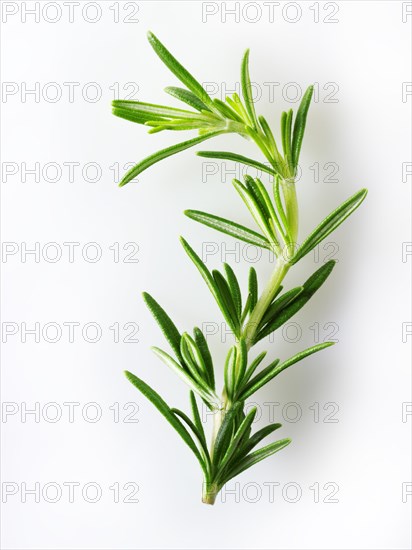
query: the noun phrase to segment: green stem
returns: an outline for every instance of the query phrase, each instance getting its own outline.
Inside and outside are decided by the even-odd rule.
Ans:
[[[273,299],[289,269],[290,265],[280,256],[277,261],[276,266],[268,283],[251,314],[251,315],[243,331],[243,336],[245,337],[247,344],[249,350],[252,345],[253,340],[260,322],[263,316]]]
[[[298,206],[295,183],[293,178],[282,178],[281,183],[283,193],[285,200],[286,213],[292,245],[296,244],[296,240],[298,235],[298,223],[299,217]]]
[[[270,305],[291,265],[288,261],[289,245],[295,243],[298,233],[298,206],[294,178],[289,175],[289,170],[285,167],[284,174],[281,178],[281,184],[285,205],[287,226],[286,231],[287,235],[282,235],[286,249],[279,251],[275,268],[266,287],[255,306],[242,332],[247,344],[247,350],[251,348],[258,327],[265,313]],[[260,132],[248,128],[246,133],[252,138],[275,170],[279,171],[279,154],[271,145],[267,137]],[[233,405],[223,390],[220,408],[214,412],[213,429],[210,451],[211,460],[213,464],[213,452],[217,435],[227,411]],[[214,478],[217,472],[211,471],[211,481],[204,483],[202,501],[207,504],[214,504],[216,496],[220,489]],[[272,214],[277,221],[276,214],[273,210]]]
[[[203,488],[202,501],[203,503],[213,505],[215,502],[216,497],[219,491],[219,487],[214,483],[204,483]]]

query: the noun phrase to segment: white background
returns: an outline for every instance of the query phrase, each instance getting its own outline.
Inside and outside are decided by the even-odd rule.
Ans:
[[[411,400],[407,337],[402,343],[402,324],[411,321],[408,284],[411,256],[402,258],[402,242],[410,242],[410,176],[402,181],[402,163],[410,162],[410,95],[402,98],[402,82],[410,82],[410,21],[402,22],[402,2],[339,2],[334,24],[323,21],[334,8],[319,2],[319,23],[314,23],[314,2],[301,2],[299,21],[294,6],[275,5],[273,22],[266,3],[239,4],[239,21],[229,14],[224,22],[224,4],[195,2],[101,2],[101,20],[90,24],[96,12],[75,10],[73,23],[63,3],[61,20],[51,24],[57,13],[52,4],[38,22],[22,13],[35,3],[3,2],[2,45],[2,80],[9,84],[2,99],[2,240],[17,252],[3,257],[2,328],[18,327],[3,345],[2,400],[10,414],[2,417],[2,547],[6,549],[235,549],[409,549],[411,496],[401,496],[410,481],[410,415],[402,418],[402,411]],[[319,323],[321,340],[327,337],[326,322],[338,325],[339,344],[291,368],[256,396],[262,417],[258,425],[274,421],[284,422],[279,437],[292,437],[292,445],[229,483],[232,493],[218,499],[214,508],[200,504],[201,475],[194,457],[161,416],[122,376],[125,368],[147,380],[172,405],[188,410],[186,387],[151,354],[149,345],[164,343],[139,294],[147,289],[159,300],[183,331],[203,322],[221,322],[218,311],[202,281],[181,248],[177,237],[182,233],[199,252],[210,241],[218,252],[206,259],[210,267],[220,266],[223,248],[234,249],[234,242],[183,217],[184,208],[200,208],[249,224],[248,215],[230,184],[231,173],[224,183],[221,170],[204,180],[202,160],[189,151],[156,165],[122,190],[117,187],[111,166],[136,161],[182,137],[168,133],[148,136],[144,128],[111,116],[110,103],[117,83],[124,98],[126,82],[137,83],[137,100],[177,104],[161,90],[177,81],[156,57],[145,37],[150,28],[202,82],[214,82],[219,98],[224,85],[231,90],[239,80],[240,59],[246,46],[251,48],[251,79],[260,85],[261,96],[256,106],[277,130],[281,111],[293,105],[292,81],[304,88],[310,83],[319,82],[319,100],[312,105],[301,160],[305,175],[297,186],[301,208],[301,238],[331,210],[361,187],[370,188],[366,202],[331,238],[338,263],[333,274],[311,303],[294,318],[302,337],[293,344],[279,334],[268,346],[269,356],[285,358],[314,343],[313,323]],[[302,282],[334,251],[333,247],[306,258],[289,274],[287,289]],[[200,148],[234,150],[257,157],[252,145],[234,135],[207,142]],[[63,329],[58,343],[28,335],[24,344],[21,330],[53,322]],[[210,338],[220,379],[226,344],[218,333]],[[249,263],[241,246],[238,257],[226,254],[244,284]],[[103,334],[94,345],[82,339],[81,328],[88,322],[98,323]],[[52,183],[53,168],[38,178],[23,171],[57,162],[63,173]],[[93,241],[103,250],[101,260],[93,264],[82,257],[82,248]],[[91,481],[101,488],[101,500],[93,504],[81,495],[83,486]],[[103,417],[94,423],[81,415],[84,405],[97,402]],[[58,243],[63,257],[53,264],[41,255],[50,242]],[[124,343],[126,322],[139,324],[138,343]],[[23,498],[24,489],[53,482],[48,494]],[[264,254],[256,264],[262,285],[273,266]],[[138,243],[137,263],[125,263],[124,243]],[[337,182],[324,181],[326,162],[338,163]],[[102,91],[96,102],[81,93],[91,81]],[[125,403],[137,403],[136,423],[125,422]],[[337,403],[336,423],[324,422],[328,403]],[[138,484],[137,503],[122,502],[135,486],[123,489],[126,483]],[[94,172],[81,173],[87,163],[98,163],[102,172],[93,183]],[[20,255],[25,246],[31,248],[40,242],[40,258]],[[336,102],[327,102],[327,83],[337,84]],[[55,424],[49,418],[56,412],[44,405],[55,402],[63,415]],[[81,323],[70,344],[66,322]],[[65,242],[80,242],[70,263]],[[80,483],[70,504],[66,482]],[[69,422],[67,402],[77,402],[73,422]],[[40,417],[21,413],[39,403]],[[51,504],[54,486],[62,489],[60,501]],[[320,182],[314,182],[313,162],[320,163]],[[120,343],[114,343],[113,323],[120,324]],[[120,262],[114,262],[113,243],[120,243]],[[77,82],[72,102],[65,82]],[[313,403],[320,404],[320,422],[314,422]],[[69,182],[68,162],[80,163]],[[40,97],[24,94],[39,82]],[[323,502],[337,485],[336,503]],[[120,502],[114,502],[113,485],[120,484]],[[63,96],[53,103],[52,81]],[[287,419],[300,410],[302,416],[296,423]],[[320,489],[320,502],[314,502],[315,483]],[[273,419],[266,403],[277,403]],[[119,422],[114,421],[115,402],[120,409]],[[276,483],[272,500],[267,483]],[[267,83],[276,83],[272,98]],[[124,22],[127,14],[139,22]],[[5,9],[18,12],[5,18]],[[218,13],[205,17],[205,8]],[[302,497],[292,503],[298,489]]]

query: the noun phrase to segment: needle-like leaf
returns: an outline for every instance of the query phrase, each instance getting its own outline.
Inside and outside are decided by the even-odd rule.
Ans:
[[[226,131],[224,130],[218,130],[216,131],[212,131],[205,134],[180,143],[159,151],[142,160],[127,172],[119,184],[120,188],[125,185],[136,177],[145,170],[156,163],[166,158],[196,145],[206,140],[220,135]]]
[[[225,299],[222,295],[222,290],[216,282],[216,281],[204,263],[183,237],[181,237],[180,240],[186,252],[193,262],[199,271],[216,301],[226,320],[235,334],[238,327],[229,310]]]
[[[193,419],[196,427],[201,435],[204,444],[207,446],[206,442],[206,438],[203,426],[198,407],[196,399],[196,397],[193,391],[190,391],[190,400]]]
[[[281,364],[275,363],[273,367],[270,371],[266,372],[264,377],[259,375],[250,381],[244,389],[239,397],[239,400],[245,400],[262,387],[287,368],[300,361],[310,355],[333,345],[336,342],[326,342],[324,343],[315,345],[295,355]]]
[[[289,439],[284,439],[268,445],[252,453],[234,464],[225,478],[224,483],[226,483],[231,479],[262,460],[272,455],[287,446],[292,441]]]
[[[298,165],[299,159],[306,123],[307,116],[313,93],[313,86],[309,86],[304,95],[302,99],[297,113],[295,122],[293,130],[292,149],[292,160],[294,168],[296,169]]]
[[[347,218],[358,208],[365,198],[367,194],[367,189],[361,189],[361,190],[348,199],[324,219],[306,239],[299,248],[291,263],[296,263],[309,252],[314,248],[332,232]]]
[[[298,296],[303,292],[304,288],[303,286],[301,287],[296,287],[285,293],[273,302],[268,308],[262,318],[261,325],[263,326],[275,320],[278,313],[283,309]]]
[[[240,286],[236,276],[233,270],[229,264],[224,263],[224,268],[226,275],[227,280],[230,291],[236,311],[238,321],[241,317],[242,309],[242,300]]]
[[[211,354],[206,340],[202,331],[198,327],[194,327],[194,335],[196,344],[202,356],[205,367],[207,372],[207,376],[209,383],[210,387],[215,391],[215,382],[213,362]]]
[[[253,311],[258,299],[258,283],[256,270],[252,267],[251,267],[249,271],[249,275],[248,284],[250,299],[250,311]]]
[[[164,89],[168,94],[187,104],[200,112],[204,110],[211,111],[195,94],[188,90],[182,88],[176,87],[168,87]]]
[[[265,380],[270,373],[272,373],[277,366],[280,362],[280,359],[275,359],[266,367],[260,372],[251,380],[246,384],[246,380],[243,386],[240,390],[238,394],[239,398],[245,394],[253,387],[260,387],[259,384],[262,380]]]
[[[209,119],[196,112],[155,104],[130,100],[114,100],[112,103],[114,110],[120,109],[125,111],[127,110],[134,113],[149,116],[148,120],[156,120],[158,117],[160,120],[169,119],[186,119],[191,120],[196,119],[205,120],[209,120]]]
[[[194,379],[202,386],[203,386],[209,390],[209,373],[203,360],[202,355],[195,342],[188,333],[183,333],[181,341],[181,353],[185,364],[191,373]]]
[[[181,422],[175,416],[168,405],[160,396],[160,395],[142,380],[128,371],[125,371],[125,374],[128,379],[159,411],[173,427],[196,456],[204,472],[207,473],[206,465],[197,447],[189,433]]]
[[[257,129],[258,127],[258,123],[255,109],[252,94],[252,90],[249,72],[249,50],[246,50],[242,61],[241,70],[241,81],[242,93],[244,100],[247,112],[252,123],[254,128]]]
[[[234,404],[232,408],[225,414],[223,421],[216,437],[215,444],[213,451],[212,459],[214,465],[218,465],[221,459],[229,446],[236,416],[242,403],[239,402]]]
[[[289,169],[292,173],[294,172],[292,156],[292,129],[293,111],[291,108],[287,113],[284,131],[285,132],[284,140],[286,149],[285,150],[285,156],[288,167],[289,165]]]
[[[214,111],[213,101],[199,82],[186,70],[158,39],[152,32],[148,32],[148,39],[154,50],[159,57],[163,62],[176,77],[206,105]]]
[[[121,107],[117,105],[117,101],[114,101],[113,104],[112,114],[120,118],[136,123],[140,124],[144,124],[149,121],[155,120],[160,121],[168,120],[166,116],[155,115],[154,113],[138,111],[138,110],[127,107]]]
[[[196,154],[201,157],[206,158],[212,158],[216,159],[233,161],[242,164],[250,166],[256,169],[270,174],[274,176],[276,173],[272,168],[260,162],[238,154],[224,151],[198,151]]]
[[[174,372],[194,391],[201,397],[209,402],[211,397],[215,397],[209,392],[209,389],[205,383],[200,380],[196,380],[185,370],[171,357],[165,352],[159,348],[155,347],[152,347],[152,351]]]
[[[242,383],[245,385],[251,377],[262,361],[265,357],[267,353],[268,352],[264,351],[259,354],[248,367],[242,380]]]
[[[181,335],[171,319],[154,298],[146,292],[144,292],[143,297],[145,302],[169,343],[173,350],[178,360],[181,361],[182,359],[180,352],[180,343]]]
[[[239,352],[239,359],[237,367],[238,368],[237,377],[239,383],[243,378],[245,374],[247,366],[248,358],[248,352],[247,343],[245,338],[241,337],[238,342]]]
[[[207,213],[195,210],[186,210],[184,213],[190,218],[198,222],[250,244],[264,248],[270,249],[270,243],[264,236],[252,230],[232,221]]]
[[[268,425],[259,430],[248,439],[248,441],[243,444],[240,450],[241,455],[246,455],[257,445],[266,437],[281,427],[283,425],[279,423],[274,423],[269,425]]]
[[[206,441],[203,434],[199,431],[197,427],[194,423],[184,412],[177,408],[171,408],[171,412],[180,417],[189,426],[196,438],[200,444],[206,460],[210,465],[210,459]]]
[[[271,314],[271,320],[255,335],[254,344],[274,331],[281,326],[300,310],[323,284],[330,274],[336,263],[334,260],[330,260],[320,268],[299,288],[304,290],[293,289],[296,293],[295,297],[289,301],[290,293],[285,300],[284,304],[281,296],[278,300],[283,302],[277,302],[283,306],[279,310],[274,302]]]
[[[225,361],[224,370],[224,376],[225,390],[228,397],[230,398],[234,395],[235,385],[236,364],[237,356],[237,350],[236,346],[232,346],[229,350]]]
[[[219,470],[223,470],[233,456],[239,446],[250,428],[256,416],[257,408],[253,407],[246,416],[243,420],[236,432],[226,452],[218,465]]]
[[[275,236],[274,236],[267,218],[265,211],[252,194],[248,189],[241,184],[238,180],[234,179],[232,183],[255,220],[257,224],[265,235],[268,240],[274,243],[276,247],[278,243]]]

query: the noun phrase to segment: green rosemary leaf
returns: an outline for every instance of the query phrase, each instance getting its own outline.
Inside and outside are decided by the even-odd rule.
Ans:
[[[251,426],[256,416],[257,408],[253,407],[250,411],[245,417],[237,430],[224,455],[217,467],[219,470],[223,470],[235,453]]]
[[[235,346],[232,346],[229,350],[225,361],[224,370],[224,381],[226,394],[230,400],[234,394],[235,384],[235,369],[237,357],[237,350]]]
[[[287,133],[286,129],[287,117],[287,112],[283,111],[281,117],[281,136],[283,153],[286,158],[287,151],[288,149],[287,142]]]
[[[209,382],[209,386],[215,391],[215,382],[213,362],[207,342],[202,331],[198,327],[194,327],[194,336],[196,344],[202,356],[203,360],[207,373],[207,377]]]
[[[283,425],[279,423],[275,423],[266,426],[259,430],[248,439],[248,441],[243,444],[241,450],[240,448],[240,453],[244,456],[246,455],[257,445],[266,437],[281,427]]]
[[[286,148],[285,155],[287,164],[291,172],[294,173],[294,170],[292,156],[292,130],[293,110],[291,109],[287,112],[287,116],[285,126],[285,142]]]
[[[196,397],[193,391],[191,389],[190,394],[190,399],[192,414],[195,426],[196,426],[198,431],[202,438],[204,444],[207,446],[206,439],[206,437],[203,426],[198,407],[196,399]]]
[[[293,258],[291,262],[293,264],[297,263],[298,261],[314,248],[333,231],[358,208],[365,198],[367,194],[367,189],[361,189],[337,208],[322,221],[302,244]]]
[[[137,111],[134,109],[126,108],[122,108],[115,106],[115,102],[113,102],[114,106],[112,113],[116,116],[122,118],[126,120],[140,124],[145,124],[147,121],[156,120],[160,121],[168,119],[164,117],[157,115],[157,116],[152,113]]]
[[[207,462],[210,463],[210,458],[207,446],[206,440],[195,424],[192,421],[184,412],[177,408],[171,408],[171,412],[183,419],[190,428],[200,444]]]
[[[200,380],[196,380],[185,370],[171,357],[165,352],[159,348],[155,347],[151,347],[152,351],[174,372],[194,391],[200,396],[209,402],[212,397],[205,383]]]
[[[246,187],[251,194],[254,198],[264,216],[265,219],[268,220],[270,219],[271,215],[268,205],[266,201],[260,185],[258,183],[258,178],[255,179],[250,176],[247,173],[244,177]]]
[[[226,101],[233,110],[238,113],[241,118],[242,122],[248,126],[250,126],[252,123],[246,110],[245,109],[241,100],[237,93],[233,93],[232,97],[227,96],[225,99]]]
[[[197,112],[155,104],[130,100],[113,100],[112,105],[114,109],[126,110],[138,114],[151,116],[149,120],[155,120],[158,118],[161,120],[171,118],[169,119],[209,120]]]
[[[240,319],[237,313],[237,309],[229,286],[226,280],[221,273],[217,269],[212,271],[213,276],[223,302],[225,306],[226,311],[231,320],[231,325],[236,335],[238,334],[240,326]]]
[[[148,35],[148,39],[154,50],[159,57],[163,62],[175,76],[207,106],[214,110],[213,102],[202,86],[180,63],[157,38],[153,33],[149,32]]]
[[[209,378],[207,369],[204,363],[203,358],[195,342],[188,333],[183,333],[181,341],[181,353],[185,364],[191,373],[194,379],[202,386],[203,386],[209,390]]]
[[[255,379],[252,379],[239,397],[240,400],[244,400],[251,396],[255,392],[274,378],[284,370],[294,364],[300,361],[310,355],[333,345],[336,342],[325,342],[311,347],[295,355],[286,361],[280,364],[276,363],[272,369],[266,373],[264,377],[257,376],[260,378],[255,382]]]
[[[244,322],[250,310],[251,299],[251,295],[249,292],[247,298],[241,317],[241,324],[243,325]]]
[[[254,128],[257,129],[258,125],[252,94],[251,84],[249,72],[249,50],[246,50],[242,61],[241,70],[241,81],[242,93],[244,100],[247,112]]]
[[[282,202],[280,191],[280,177],[276,175],[273,185],[273,193],[277,211],[280,217],[282,223],[283,229],[282,234],[286,236],[286,239],[289,245],[291,240],[290,233],[289,222],[288,224],[286,212],[284,206]]]
[[[292,149],[292,160],[295,171],[299,161],[300,152],[304,135],[306,123],[307,116],[313,93],[313,86],[309,86],[306,91],[301,101],[299,108],[297,112],[296,118],[293,130]]]
[[[215,106],[224,117],[229,119],[230,120],[234,120],[238,122],[243,123],[243,120],[236,111],[232,109],[228,104],[217,98],[214,98],[213,101],[215,105]]]
[[[250,166],[256,169],[270,174],[275,176],[276,172],[272,168],[260,162],[253,159],[235,153],[223,151],[198,151],[196,154],[201,157],[206,158],[213,158],[217,159],[228,160],[240,163],[246,165]]]
[[[314,273],[309,278],[302,286],[303,290],[297,294],[293,300],[288,303],[284,304],[283,309],[279,310],[272,320],[255,335],[254,344],[274,331],[281,326],[300,310],[323,284],[330,274],[336,263],[334,260],[330,260],[322,266]]]
[[[145,126],[151,127],[148,133],[155,133],[158,131],[166,130],[173,131],[183,131],[199,129],[204,129],[205,125],[204,121],[195,120],[189,121],[182,119],[173,119],[175,120],[155,121],[150,120],[146,122]]]
[[[245,338],[241,337],[238,342],[238,349],[239,351],[237,361],[236,370],[237,368],[236,377],[236,390],[244,377],[246,371],[248,355],[247,344]]]
[[[241,184],[238,180],[234,179],[232,183],[255,220],[257,224],[265,235],[268,240],[273,242],[278,245],[277,241],[271,230],[271,229],[266,217],[266,213],[258,202],[249,190]]]
[[[233,430],[234,421],[241,405],[240,403],[235,403],[226,413],[217,435],[216,438],[212,456],[212,460],[214,465],[218,465],[221,459],[229,446]]]
[[[248,394],[249,391],[253,388],[258,388],[261,381],[266,379],[270,373],[272,373],[279,363],[281,359],[276,359],[273,361],[246,384],[241,389],[237,397],[240,399],[243,399],[243,396]],[[258,390],[254,390],[253,393]]]
[[[143,297],[146,304],[159,326],[174,352],[178,360],[181,361],[182,359],[180,352],[180,345],[181,335],[171,319],[154,298],[146,292],[143,292]]]
[[[204,110],[211,111],[195,94],[188,90],[182,88],[176,87],[166,87],[165,90],[168,94],[187,104],[193,108],[200,112]]]
[[[232,221],[207,213],[195,210],[186,210],[184,213],[190,218],[198,222],[224,233],[248,243],[263,248],[270,249],[270,243],[264,236],[252,230]]]
[[[243,378],[242,383],[245,384],[248,382],[251,377],[262,361],[265,357],[267,353],[266,351],[263,351],[255,358],[247,369]]]
[[[289,439],[284,439],[268,445],[248,455],[244,458],[235,463],[230,470],[225,478],[224,483],[225,483],[231,479],[262,460],[270,456],[279,451],[288,445],[292,441]]]
[[[258,300],[258,283],[256,270],[252,267],[250,267],[249,274],[248,285],[249,293],[251,297],[250,304],[250,311],[253,311],[254,307],[255,307]]]
[[[159,394],[143,381],[133,374],[128,371],[124,371],[128,380],[151,402],[173,427],[196,456],[205,474],[207,473],[206,465],[195,443],[189,433],[181,422],[175,416],[165,401],[161,398]]]
[[[219,288],[214,278],[204,263],[182,236],[180,240],[186,252],[197,268],[202,276],[215,299],[223,315],[233,332],[236,333],[237,327],[232,318],[230,313],[227,308],[225,301],[222,296]]]
[[[224,268],[231,295],[236,309],[237,319],[239,320],[241,316],[242,310],[242,300],[240,287],[236,276],[233,270],[229,264],[224,263]]]
[[[225,130],[218,130],[216,131],[212,131],[186,141],[179,143],[157,152],[145,158],[127,172],[119,184],[120,188],[125,185],[136,177],[145,170],[156,163],[168,157],[194,146],[206,140],[219,135],[225,132]]]
[[[259,193],[261,198],[264,202],[268,213],[268,218],[272,228],[274,235],[280,234],[285,242],[287,242],[287,236],[285,230],[282,226],[279,219],[272,202],[267,191],[265,187],[259,178],[255,178],[255,182],[254,183]]]
[[[276,300],[272,302],[266,311],[262,318],[261,325],[262,327],[267,324],[273,321],[278,313],[284,308],[300,294],[303,292],[304,288],[303,286],[294,288],[286,292]]]
[[[280,156],[279,155],[276,142],[272,132],[269,125],[264,116],[260,115],[258,118],[260,124],[265,135],[269,142],[272,149],[275,153],[276,157]]]

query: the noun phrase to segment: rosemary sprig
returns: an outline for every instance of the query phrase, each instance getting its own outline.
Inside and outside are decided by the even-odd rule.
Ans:
[[[281,116],[281,153],[272,130],[264,117],[257,114],[252,97],[249,70],[249,50],[244,55],[241,66],[241,85],[243,101],[236,93],[222,101],[210,97],[199,82],[188,72],[153,34],[149,33],[149,41],[158,56],[186,88],[168,87],[165,91],[189,107],[183,109],[142,102],[115,100],[112,113],[127,120],[148,126],[149,132],[197,130],[197,136],[157,152],[139,162],[123,178],[119,186],[124,186],[149,167],[161,160],[216,136],[228,133],[235,133],[254,142],[263,156],[264,161],[225,151],[201,151],[197,153],[201,157],[232,160],[269,174],[274,179],[271,192],[260,179],[245,176],[244,182],[233,180],[234,188],[249,211],[256,225],[256,230],[213,214],[195,210],[186,210],[185,214],[191,219],[245,242],[273,251],[277,259],[273,274],[259,297],[256,270],[250,269],[248,287],[243,294],[235,272],[228,264],[223,264],[223,271],[209,269],[185,239],[180,239],[184,249],[200,273],[235,337],[235,343],[228,351],[224,367],[224,387],[220,398],[216,392],[214,365],[207,341],[201,330],[195,326],[192,337],[188,332],[181,333],[156,300],[144,292],[144,299],[170,346],[173,356],[158,348],[153,348],[154,353],[185,382],[189,389],[191,418],[181,410],[170,407],[150,386],[133,374],[126,372],[127,377],[140,392],[147,397],[175,429],[196,456],[204,475],[202,502],[213,504],[217,494],[226,482],[263,459],[279,451],[290,443],[290,439],[282,439],[253,451],[262,440],[282,426],[273,423],[252,434],[252,424],[257,410],[244,414],[245,401],[284,370],[308,356],[331,346],[334,342],[327,342],[310,347],[283,361],[277,358],[261,369],[266,351],[252,359],[250,350],[258,342],[273,333],[298,312],[326,281],[335,265],[334,261],[327,262],[300,286],[283,292],[282,283],[289,270],[342,223],[363,201],[367,193],[364,188],[348,199],[321,222],[298,247],[298,207],[295,180],[313,89],[310,85],[303,97],[294,121],[292,108]],[[214,414],[214,427],[209,449],[198,407],[199,397]]]

